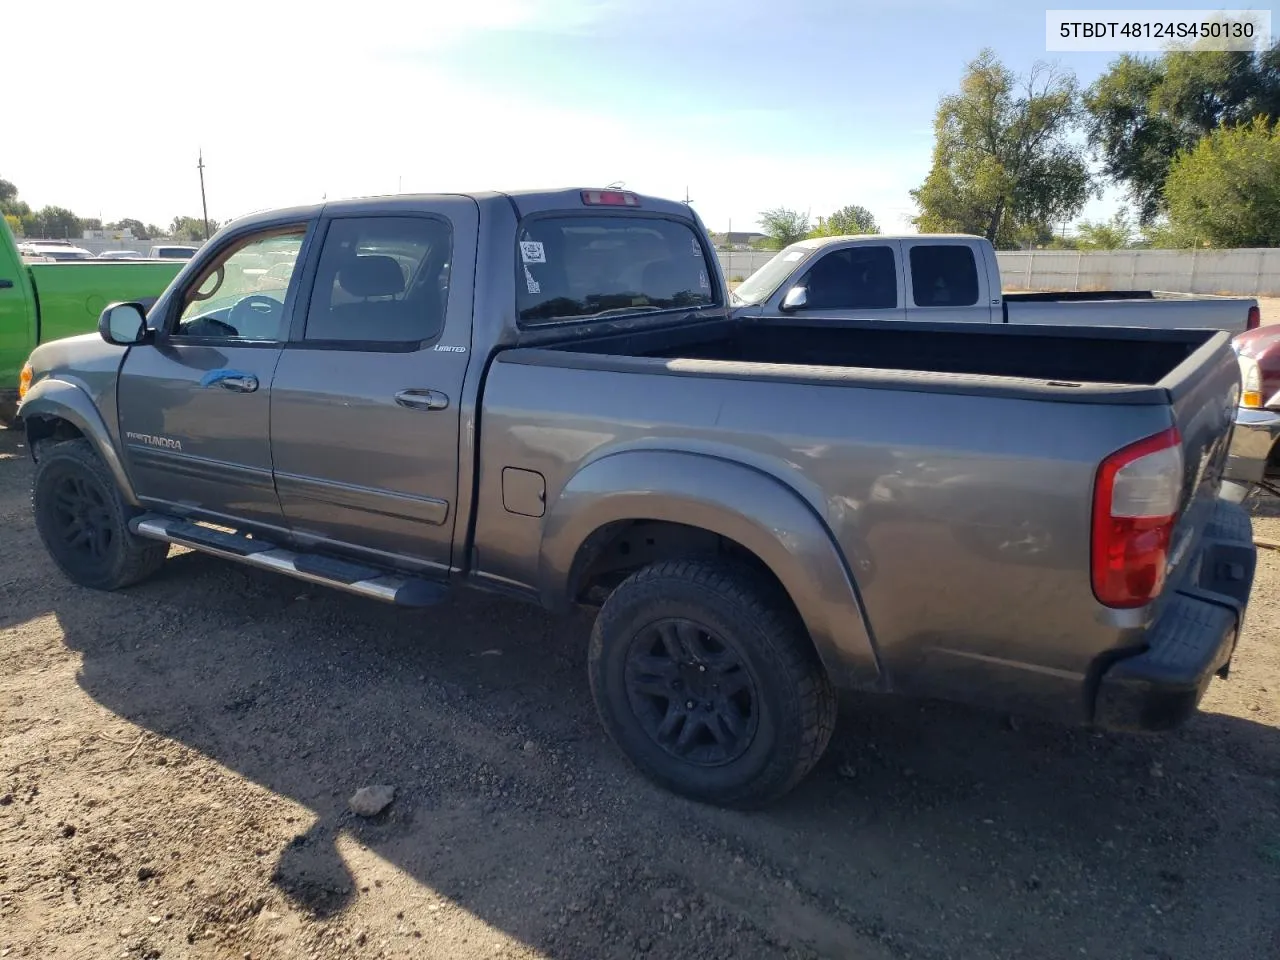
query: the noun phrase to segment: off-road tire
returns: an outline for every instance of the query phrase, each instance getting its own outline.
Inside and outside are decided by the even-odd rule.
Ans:
[[[73,583],[110,592],[138,583],[155,573],[168,555],[168,544],[138,537],[129,530],[128,523],[135,511],[125,502],[112,475],[87,439],[79,439],[41,444],[33,482],[32,503],[37,530],[55,564]],[[72,542],[88,527],[93,527],[92,544],[75,546]]]
[[[775,584],[746,567],[714,559],[660,561],[629,576],[607,598],[593,626],[588,657],[589,680],[595,704],[607,733],[633,765],[664,788],[695,800],[726,807],[749,808],[763,806],[789,792],[818,762],[830,740],[836,717],[836,700],[832,685],[793,607]],[[666,624],[687,622],[705,630],[709,641],[731,649],[752,683],[757,704],[749,745],[739,755],[709,764],[676,757],[651,729],[656,712],[664,715],[663,727],[678,704],[656,705],[649,720],[645,690],[638,694],[629,655],[648,663],[661,658],[635,652],[650,649],[645,639]],[[707,699],[700,709],[716,710]],[[731,735],[728,727],[720,727],[720,735]],[[710,744],[713,753],[723,745]]]

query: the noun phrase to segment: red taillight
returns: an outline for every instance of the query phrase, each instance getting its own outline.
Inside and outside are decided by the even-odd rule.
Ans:
[[[1249,308],[1247,315],[1246,329],[1251,330],[1258,328],[1261,325],[1260,308],[1256,305]]]
[[[605,205],[638,207],[639,203],[638,197],[633,193],[618,191],[583,190],[581,194],[583,205]]]
[[[1093,591],[1098,601],[1111,608],[1140,607],[1158,596],[1164,584],[1170,543],[1181,498],[1183,463],[1180,434],[1174,427],[1114,452],[1103,461],[1095,479],[1092,526],[1091,570]]]

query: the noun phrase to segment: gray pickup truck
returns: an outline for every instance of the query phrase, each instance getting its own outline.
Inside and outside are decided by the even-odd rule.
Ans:
[[[1166,729],[1193,713],[1210,679],[1228,669],[1252,584],[1255,556],[1247,514],[1218,496],[1240,376],[1225,332],[743,318],[729,310],[716,258],[699,218],[688,206],[615,190],[387,197],[291,209],[246,218],[223,230],[182,270],[149,312],[126,302],[105,310],[98,334],[45,343],[34,351],[21,411],[36,462],[32,509],[47,551],[73,582],[111,591],[155,573],[173,544],[406,607],[431,606],[464,584],[526,599],[555,611],[598,606],[587,664],[591,690],[607,732],[637,767],[666,788],[706,802],[751,807],[785,794],[820,759],[834,728],[837,688],[947,697],[1058,720],[1125,729]]]

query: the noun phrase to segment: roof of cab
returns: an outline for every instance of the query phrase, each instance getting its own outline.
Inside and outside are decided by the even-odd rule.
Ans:
[[[920,234],[853,234],[807,238],[796,242],[794,246],[810,249],[816,249],[833,243],[854,240],[878,240],[882,241],[917,240],[924,238],[931,240],[945,239],[958,240],[981,240],[982,238],[976,235],[960,233],[940,233]]]

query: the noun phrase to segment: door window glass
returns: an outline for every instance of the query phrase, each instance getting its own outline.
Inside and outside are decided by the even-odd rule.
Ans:
[[[235,245],[216,257],[188,287],[182,296],[180,313],[174,335],[273,341],[281,338],[284,321],[284,304],[305,233],[303,226],[249,238]]]
[[[948,244],[944,245],[913,245],[910,249],[910,265],[912,276],[913,300],[918,307],[954,307],[976,305],[979,296],[977,271],[972,248],[962,245]]]

